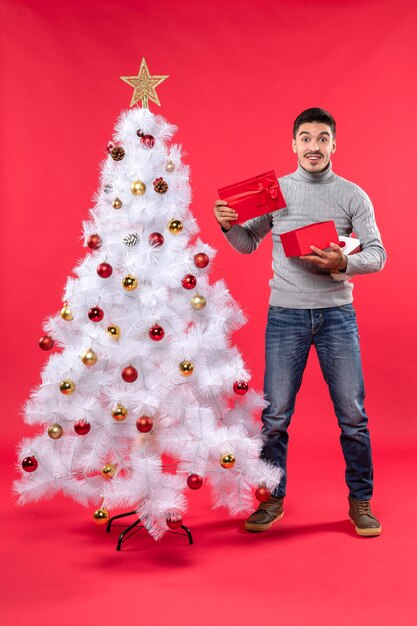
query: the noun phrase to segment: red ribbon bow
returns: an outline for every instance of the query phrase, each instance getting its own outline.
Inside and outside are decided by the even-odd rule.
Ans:
[[[261,182],[258,183],[258,188],[256,189],[245,192],[231,196],[228,199],[229,204],[233,204],[247,198],[253,197],[257,197],[257,203],[259,206],[267,204],[269,198],[274,199],[278,199],[278,182],[275,180],[270,186],[266,186]]]

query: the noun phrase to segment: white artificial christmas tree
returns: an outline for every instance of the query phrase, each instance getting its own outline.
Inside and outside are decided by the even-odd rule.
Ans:
[[[249,374],[237,348],[231,345],[230,335],[246,321],[222,280],[210,285],[208,274],[215,251],[197,238],[198,227],[189,210],[190,192],[188,167],[181,162],[181,147],[170,143],[176,128],[147,109],[148,97],[157,102],[154,86],[166,77],[151,77],[143,60],[134,93],[144,106],[121,113],[101,171],[100,185],[89,220],[84,223],[85,244],[91,249],[74,270],[77,277],[67,279],[62,311],[46,320],[40,344],[45,351],[58,346],[42,370],[41,382],[25,405],[25,422],[44,426],[45,433],[21,442],[18,455],[22,477],[14,483],[21,504],[61,492],[86,505],[94,506],[96,522],[107,522],[109,510],[119,507],[133,508],[151,535],[158,540],[167,529],[180,526],[187,504],[184,491],[201,487],[205,479],[212,486],[214,506],[226,506],[233,515],[252,509],[254,490],[262,502],[279,483],[280,471],[259,458],[262,445],[258,423],[253,419],[266,404],[261,394],[248,389]],[[167,456],[176,462],[165,465]]]

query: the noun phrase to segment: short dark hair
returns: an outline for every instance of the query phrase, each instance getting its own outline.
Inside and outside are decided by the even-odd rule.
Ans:
[[[327,124],[331,129],[333,137],[336,137],[336,123],[332,115],[327,111],[321,108],[316,107],[310,108],[304,111],[298,115],[294,122],[293,129],[293,138],[295,139],[298,128],[304,123],[308,123],[317,122]]]

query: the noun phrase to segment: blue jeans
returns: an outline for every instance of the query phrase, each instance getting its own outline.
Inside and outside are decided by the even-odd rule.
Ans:
[[[340,439],[346,465],[345,479],[349,490],[349,496],[359,500],[370,500],[373,489],[373,472],[370,437],[367,425],[368,420],[364,406],[365,393],[362,372],[356,314],[352,304],[318,309],[295,309],[270,306],[266,334],[266,363],[264,389],[269,406],[262,413],[264,444],[262,457],[285,470],[279,488],[272,494],[277,497],[285,496],[287,479],[286,466],[288,442],[288,428],[294,410],[296,395],[299,390],[311,345],[315,346],[323,375],[327,384],[341,431]]]

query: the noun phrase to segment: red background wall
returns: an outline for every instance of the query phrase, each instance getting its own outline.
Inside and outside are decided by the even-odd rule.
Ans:
[[[387,623],[415,624],[415,541],[413,537],[417,423],[414,398],[416,341],[415,322],[415,272],[416,54],[415,41],[417,4],[406,0],[291,0],[225,0],[187,1],[148,0],[3,0],[1,6],[1,265],[2,425],[0,449],[5,490],[2,533],[8,540],[8,556],[3,569],[7,580],[9,615],[4,623],[20,626],[26,616],[31,624],[74,623],[74,610],[82,624],[98,618],[147,617],[155,624],[167,622],[160,611],[189,612],[171,623],[222,623],[232,615],[236,623],[251,624],[255,614],[268,623],[274,614],[288,625]],[[268,537],[249,537],[221,512],[210,513],[207,491],[194,494],[189,516],[197,536],[195,552],[171,537],[156,545],[142,536],[123,554],[115,554],[111,539],[90,523],[90,513],[61,498],[16,510],[10,494],[16,440],[31,433],[18,413],[47,356],[36,346],[44,317],[59,308],[66,277],[85,251],[80,244],[81,220],[86,219],[98,178],[98,167],[120,111],[129,106],[132,91],[118,76],[136,74],[144,55],[152,73],[171,75],[158,89],[163,108],[151,107],[179,126],[177,140],[183,144],[192,170],[193,211],[199,222],[202,238],[219,250],[212,272],[213,279],[223,277],[250,320],[234,337],[253,373],[253,385],[262,388],[263,344],[272,248],[268,239],[253,256],[238,255],[226,244],[212,215],[216,188],[274,167],[279,176],[296,168],[291,146],[291,126],[298,112],[310,106],[321,106],[333,112],[338,126],[334,171],[362,186],[372,198],[389,259],[383,273],[355,278],[355,301],[358,313],[376,470],[376,506],[383,515],[384,535],[375,542],[356,542],[346,517],[345,490],[337,426],[316,359],[312,354],[299,397],[290,437],[288,518]]]
[[[145,1],[57,2],[21,0],[2,3],[2,48],[3,54],[1,116],[2,259],[3,399],[8,417],[5,436],[13,442],[23,429],[17,410],[37,380],[45,355],[36,347],[43,317],[59,308],[64,283],[77,259],[86,252],[80,245],[81,220],[86,218],[98,180],[98,166],[119,112],[130,105],[131,90],[118,76],[136,74],[144,55],[152,73],[171,75],[159,88],[162,115],[180,127],[176,139],[183,144],[192,170],[193,211],[199,221],[202,238],[219,249],[212,278],[225,277],[232,293],[248,315],[250,323],[235,336],[247,360],[256,386],[262,386],[264,325],[267,305],[271,247],[269,238],[253,256],[238,255],[225,242],[213,218],[212,207],[218,187],[274,167],[279,176],[297,167],[290,143],[293,118],[306,107],[321,106],[330,110],[337,120],[338,149],[333,159],[334,171],[362,186],[371,196],[388,254],[387,267],[381,274],[356,278],[355,298],[360,324],[369,411],[382,444],[405,441],[417,429],[413,403],[414,313],[415,299],[413,249],[409,237],[415,227],[415,81],[416,53],[414,42],[416,9],[413,2],[268,1],[190,2]],[[330,405],[314,356],[299,397],[300,436],[313,437],[318,423],[307,415],[322,415],[324,436],[335,427]]]

